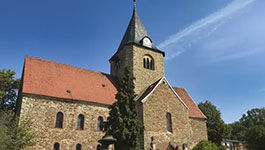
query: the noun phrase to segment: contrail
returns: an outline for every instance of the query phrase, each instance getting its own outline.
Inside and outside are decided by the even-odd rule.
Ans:
[[[200,39],[203,35],[207,34],[208,35],[215,30],[233,15],[238,12],[252,3],[257,0],[235,0],[229,4],[225,7],[216,12],[215,12],[204,18],[192,24],[188,27],[184,29],[179,32],[168,37],[166,40],[159,44],[159,49],[165,50],[167,54],[166,60],[167,59],[171,59],[186,51],[186,49],[190,47],[195,42]],[[204,29],[207,29],[205,33],[203,33]]]

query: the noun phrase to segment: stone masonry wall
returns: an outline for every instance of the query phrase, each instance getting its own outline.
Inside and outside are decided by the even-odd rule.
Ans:
[[[46,97],[42,96],[28,95],[23,94],[21,109],[20,118],[29,117],[32,119],[33,124],[32,128],[36,135],[35,142],[36,140],[37,145],[28,149],[41,150],[53,150],[53,144],[56,142],[60,143],[61,149],[64,150],[71,150],[75,149],[76,144],[80,143],[82,145],[82,149],[89,150],[95,150],[98,143],[97,141],[105,134],[101,131],[97,131],[97,122],[98,116],[102,116],[105,121],[109,111],[107,106],[85,102],[75,101],[71,101]],[[56,128],[55,127],[56,114],[60,111],[64,113],[63,129]],[[85,119],[84,120],[84,130],[77,130],[77,118],[79,114],[83,114]]]
[[[124,71],[125,67],[130,67],[130,68],[132,72],[132,66],[133,62],[132,57],[133,59],[133,49],[132,45],[129,45],[125,46],[122,50],[118,51],[115,55],[119,58],[119,65],[117,66],[114,61],[112,61],[110,62],[111,66],[111,75],[118,77],[119,79],[123,79],[122,78],[124,74]]]
[[[120,79],[122,78],[124,69],[126,67],[130,67],[131,71],[136,79],[135,82],[135,91],[138,96],[145,89],[150,85],[157,81],[163,77],[165,76],[164,69],[164,59],[163,54],[156,52],[153,51],[140,46],[134,45],[131,44],[126,46],[116,54],[115,55],[119,57],[120,61],[120,65],[119,68],[115,67],[115,62],[111,61],[111,75],[116,76]],[[150,55],[154,60],[155,70],[153,70],[147,69],[143,67],[143,57],[146,55]]]
[[[200,141],[204,140],[208,140],[207,133],[206,120],[204,119],[190,118],[190,122],[192,129],[191,146],[193,147],[197,145]]]
[[[157,149],[161,150],[165,150],[169,144],[169,141],[174,147],[178,146],[180,150],[182,149],[182,144],[188,144],[189,150],[191,147],[191,138],[192,130],[188,114],[188,110],[177,98],[166,82],[162,82],[156,89],[148,98],[143,104],[143,111],[144,133],[144,146],[146,150],[150,149],[151,137],[153,136],[155,139]],[[172,119],[172,124],[173,132],[168,132],[166,126],[166,114],[167,112],[171,113]]]
[[[157,81],[163,77],[165,76],[164,69],[164,58],[163,54],[149,50],[145,48],[135,45],[133,45],[133,74],[136,79],[135,82],[135,93],[139,95],[145,89],[150,85]],[[155,70],[153,70],[147,69],[143,67],[143,57],[146,55],[150,55],[154,60]]]

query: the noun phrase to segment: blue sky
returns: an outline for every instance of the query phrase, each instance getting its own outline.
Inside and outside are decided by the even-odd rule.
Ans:
[[[209,100],[220,109],[223,119],[228,123],[238,120],[247,110],[257,107],[264,107],[265,93],[265,18],[265,1],[261,0],[171,0],[164,1],[157,0],[138,0],[137,5],[138,14],[145,25],[154,43],[162,50],[166,52],[165,69],[167,78],[172,85],[186,88],[196,103]],[[0,0],[0,68],[8,68],[17,71],[17,77],[21,76],[24,58],[26,56],[38,57],[84,68],[109,73],[109,65],[108,60],[116,51],[132,15],[132,0],[112,0],[47,0],[43,1],[29,0]]]

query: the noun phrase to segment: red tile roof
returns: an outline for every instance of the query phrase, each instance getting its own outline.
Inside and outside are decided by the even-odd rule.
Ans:
[[[196,118],[201,118],[206,119],[206,116],[203,114],[195,103],[187,92],[184,88],[179,88],[173,87],[173,88],[175,91],[180,97],[188,107],[189,109],[189,117]]]
[[[72,66],[43,59],[31,57],[26,57],[25,62],[23,76],[23,83],[22,92],[24,93],[40,95],[66,99],[75,100],[85,101],[108,105],[112,104],[116,101],[115,96],[117,92],[118,80],[112,76],[104,73],[87,70]],[[193,101],[185,89],[181,88],[177,88],[173,87],[176,92],[187,106],[188,106],[189,110],[189,116],[196,118],[206,118]],[[156,82],[150,86],[149,92],[153,89],[158,82]],[[145,94],[140,97],[144,97],[149,93]]]
[[[41,95],[49,96],[59,98],[78,100],[84,101],[95,102],[95,103],[111,105],[116,101],[115,96],[117,92],[117,79],[109,75],[99,72],[92,71],[59,63],[38,58],[30,57],[26,57],[25,60],[23,80],[23,85],[22,92],[25,93]],[[67,92],[69,89],[70,93]]]

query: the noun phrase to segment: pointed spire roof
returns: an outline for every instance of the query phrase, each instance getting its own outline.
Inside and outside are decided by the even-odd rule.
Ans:
[[[138,15],[136,9],[136,5],[134,0],[134,8],[132,17],[128,26],[125,34],[121,42],[118,50],[122,49],[125,45],[133,43],[138,45],[142,45],[141,43],[143,39],[143,38],[148,37],[151,41],[151,39],[146,30],[143,24]],[[152,42],[152,45],[150,49],[157,51],[158,51],[164,54],[165,53],[157,49],[157,48]]]

